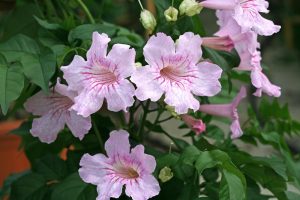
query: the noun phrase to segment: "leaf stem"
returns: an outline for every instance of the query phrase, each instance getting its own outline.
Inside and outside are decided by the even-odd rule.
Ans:
[[[82,0],[77,0],[78,4],[79,4],[86,14],[91,24],[95,24],[95,21],[91,13],[87,7],[83,2]]]

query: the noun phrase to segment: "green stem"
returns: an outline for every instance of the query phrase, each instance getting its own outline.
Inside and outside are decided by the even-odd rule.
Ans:
[[[95,134],[97,138],[100,145],[100,149],[102,153],[105,151],[104,148],[104,144],[102,138],[95,122],[93,120],[92,122]]]
[[[92,15],[87,7],[83,2],[82,0],[77,0],[78,4],[79,4],[86,14],[91,24],[95,24],[95,21]]]
[[[138,2],[142,10],[144,10],[143,6],[140,0],[138,0]]]
[[[168,121],[173,118],[173,116],[169,116],[171,117],[168,117],[162,120],[157,121],[157,123],[160,123],[158,124]]]
[[[150,100],[147,101],[145,106],[143,106],[144,111],[143,116],[141,122],[141,126],[139,128],[138,132],[138,136],[142,142],[143,140],[143,135],[144,127],[148,113],[150,102]]]
[[[183,150],[182,149],[179,144],[170,134],[165,131],[162,132],[169,138],[169,139],[173,141],[173,142],[177,147],[179,150]]]

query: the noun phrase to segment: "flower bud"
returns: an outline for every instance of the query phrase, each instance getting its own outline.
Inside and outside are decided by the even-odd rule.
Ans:
[[[142,67],[142,63],[138,62],[136,62],[135,65],[136,68],[138,68]]]
[[[177,21],[178,14],[178,10],[175,8],[171,6],[166,10],[165,9],[164,15],[167,21],[170,21],[168,22],[172,21],[175,22],[173,21]]]
[[[176,119],[180,119],[180,117],[176,112],[174,107],[167,105],[165,106],[167,107],[165,107],[167,111],[169,111],[172,116]]]
[[[150,34],[153,33],[153,32],[155,28],[157,23],[156,24],[156,20],[155,18],[151,12],[145,9],[143,9],[140,15],[140,20],[144,28],[149,31]]]
[[[197,0],[182,0],[184,1],[180,4],[179,8],[180,12],[180,15],[186,14],[188,16],[193,16],[200,13],[203,7],[197,2],[195,1]]]
[[[164,168],[160,170],[159,177],[160,180],[164,183],[170,180],[171,178],[172,180],[173,174],[172,170],[168,167],[164,167]]]

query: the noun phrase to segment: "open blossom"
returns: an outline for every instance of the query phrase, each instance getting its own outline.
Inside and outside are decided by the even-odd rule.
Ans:
[[[62,85],[58,81],[55,87],[50,90],[52,90],[48,96],[41,91],[39,92],[27,100],[24,106],[27,111],[41,117],[33,120],[32,127],[30,131],[32,135],[39,138],[43,142],[48,143],[52,143],[56,139],[59,132],[64,128],[66,124],[71,131],[74,136],[80,138],[78,139],[83,139],[84,135],[87,134],[91,127],[91,121],[90,117],[85,118],[79,115],[74,111],[70,110],[70,108],[74,103],[75,92],[68,91],[66,85]]]
[[[131,78],[131,81],[135,83],[137,87],[135,94],[138,99],[142,101],[149,99],[153,101],[158,101],[164,93],[165,95],[165,101],[169,106],[173,106],[178,114],[183,114],[187,113],[189,108],[195,111],[199,109],[199,101],[192,95],[205,96],[214,96],[221,90],[221,86],[218,80],[221,76],[222,71],[220,67],[214,64],[207,62],[199,62],[202,57],[202,53],[201,46],[202,42],[201,37],[190,32],[187,32],[179,37],[177,44],[175,44],[171,37],[168,36],[163,33],[158,33],[157,35],[150,38],[144,48],[144,53],[145,59],[148,64],[147,66],[138,68]]]
[[[241,100],[246,97],[246,87],[241,87],[240,91],[231,104],[211,104],[201,105],[201,106],[199,110],[202,112],[212,115],[217,116],[230,118],[232,121],[230,128],[232,133],[231,138],[237,138],[241,136],[242,136],[243,132],[241,129],[239,121],[239,117],[238,113],[237,108]]]
[[[225,37],[227,36],[231,38],[234,44],[235,49],[239,55],[241,61],[239,66],[235,70],[250,71],[251,73],[251,78],[252,84],[258,89],[253,95],[260,97],[263,92],[270,96],[279,97],[281,94],[281,88],[277,86],[272,84],[262,70],[261,63],[261,57],[259,49],[260,45],[257,40],[257,34],[251,30],[246,32],[242,33],[241,29],[237,23],[234,20],[230,19],[230,14],[226,11],[217,11],[218,22],[220,29],[215,35],[221,37]]]
[[[130,151],[129,134],[123,130],[113,131],[110,133],[110,137],[105,144],[105,149],[108,157],[102,154],[97,154],[93,156],[86,154],[81,158],[80,164],[79,175],[85,182],[97,185],[98,196],[96,200],[108,200],[111,198],[120,198],[124,184],[126,188],[125,191],[126,195],[130,197],[134,200],[146,200],[159,194],[160,188],[158,182],[152,174],[156,166],[156,162],[154,157],[144,153],[144,148],[142,145],[138,145]]]
[[[70,65],[61,67],[61,69],[64,73],[64,77],[67,81],[70,89],[78,92],[79,95],[75,98],[75,104],[71,107],[79,114],[86,117],[98,111],[102,106],[104,99],[106,99],[108,110],[114,111],[116,112],[122,110],[126,111],[127,107],[133,106],[134,98],[134,86],[126,79],[132,74],[135,69],[135,50],[130,48],[130,46],[122,44],[114,44],[111,50],[107,55],[107,49],[110,38],[105,34],[100,34],[94,31],[92,44],[87,53],[87,61],[81,57],[76,55]]]
[[[196,134],[196,135],[200,135],[202,133],[206,131],[206,126],[204,122],[200,119],[197,119],[189,115],[185,114],[183,115],[181,115],[182,120],[186,123],[187,126],[193,130]]]
[[[265,13],[269,13],[268,7],[269,5],[267,1],[263,0],[205,0],[200,3],[201,6],[222,11],[229,12],[231,16],[238,24],[242,28],[242,32],[246,32],[252,30],[258,34],[261,35],[269,36],[280,31],[280,26],[276,25],[271,21],[262,17],[259,12]]]

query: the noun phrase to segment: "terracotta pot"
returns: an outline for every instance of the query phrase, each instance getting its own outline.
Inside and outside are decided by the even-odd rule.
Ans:
[[[29,163],[24,153],[19,148],[21,140],[20,138],[14,135],[8,134],[11,130],[13,130],[17,128],[21,125],[22,121],[11,121],[7,122],[1,122],[0,125],[0,186],[1,188],[6,177],[13,173],[16,173],[21,172],[29,168]]]

